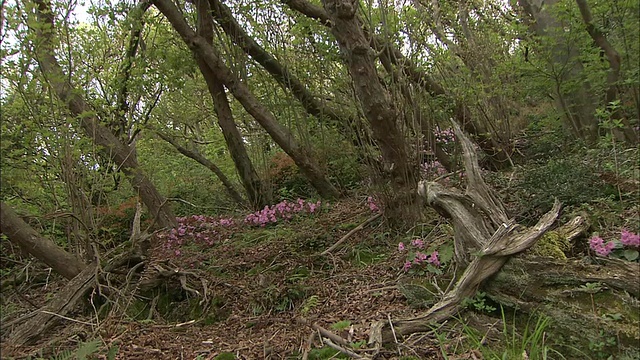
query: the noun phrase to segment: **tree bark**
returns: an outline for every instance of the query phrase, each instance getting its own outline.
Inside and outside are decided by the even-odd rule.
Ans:
[[[391,99],[390,95],[380,82],[375,65],[375,56],[364,33],[361,22],[357,16],[358,3],[350,0],[327,0],[322,2],[332,22],[332,32],[338,41],[339,47],[346,57],[346,64],[353,80],[356,94],[366,117],[372,129],[374,138],[380,148],[386,167],[400,183],[414,181],[414,172],[411,168],[404,137],[398,127],[399,113]]]
[[[263,66],[282,87],[290,90],[293,95],[302,105],[307,113],[321,120],[325,118],[339,125],[344,126],[350,121],[345,119],[333,110],[325,106],[318,101],[318,97],[313,95],[309,90],[299,79],[255,41],[240,25],[236,20],[229,8],[219,0],[208,0],[211,6],[211,12],[218,23],[235,44],[240,47],[243,51],[256,61]]]
[[[165,16],[194,54],[201,57],[251,116],[262,126],[272,138],[294,161],[313,186],[323,198],[335,198],[339,196],[338,190],[330,183],[322,170],[306,149],[299,144],[289,130],[279,124],[272,113],[253,96],[248,87],[237,78],[221,60],[213,47],[202,37],[197,35],[188,24],[176,6],[169,0],[153,0],[154,4]]]
[[[377,35],[371,35],[370,46],[383,57],[387,57],[392,64],[399,67],[404,75],[411,81],[419,86],[432,96],[450,96],[443,87],[427,74],[418,68],[411,60],[404,57],[400,50]],[[480,148],[487,154],[491,167],[495,169],[502,169],[510,166],[511,162],[509,157],[511,152],[510,145],[499,144],[489,135],[485,132],[481,131],[474,125],[469,108],[458,100],[452,99],[455,104],[453,111],[455,119],[460,123],[465,130],[474,136]],[[292,9],[301,13],[310,18],[318,20],[324,25],[331,28],[334,26],[328,13],[321,7],[304,0],[281,0]],[[442,153],[438,160],[444,165],[449,162],[446,156]],[[431,133],[435,129],[428,129]]]
[[[74,256],[58,246],[51,240],[43,237],[35,230],[20,218],[11,207],[3,202],[0,202],[0,232],[6,235],[9,240],[28,252],[36,258],[49,266],[56,272],[68,279],[72,279],[82,271],[86,266]]]
[[[257,173],[247,152],[241,135],[234,121],[232,112],[223,84],[201,56],[196,55],[196,61],[206,82],[213,101],[217,119],[239,176],[245,189],[250,203],[254,209],[261,209],[272,202],[271,197]],[[207,0],[196,0],[195,4],[198,11],[197,34],[205,39],[209,45],[213,47],[213,21]]]
[[[165,141],[172,145],[177,150],[182,154],[196,161],[213,172],[223,184],[232,199],[241,206],[247,204],[238,191],[236,191],[232,183],[220,169],[212,162],[197,151],[193,151],[181,146],[171,137],[157,130],[156,134]]]
[[[37,58],[40,69],[59,99],[64,102],[71,113],[80,118],[81,127],[97,146],[101,147],[102,153],[113,161],[122,170],[153,216],[161,227],[176,227],[177,223],[170,207],[138,165],[136,154],[135,145],[128,146],[124,144],[108,129],[100,124],[98,118],[77,89],[72,86],[54,55],[53,43],[54,19],[49,0],[33,0],[37,6],[37,16],[39,24],[35,31],[38,41],[36,46]]]

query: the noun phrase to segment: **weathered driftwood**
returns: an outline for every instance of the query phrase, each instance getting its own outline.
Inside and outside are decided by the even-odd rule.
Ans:
[[[461,310],[463,300],[474,295],[480,285],[488,278],[498,272],[510,257],[529,248],[551,227],[559,215],[560,203],[556,201],[552,209],[540,219],[536,225],[530,228],[521,227],[508,217],[504,205],[486,184],[482,177],[476,153],[471,142],[461,130],[457,123],[453,122],[453,127],[462,147],[464,168],[466,172],[467,186],[465,192],[455,189],[448,189],[435,182],[420,182],[418,190],[419,194],[426,197],[427,203],[445,217],[450,218],[454,228],[454,245],[456,260],[459,264],[469,264],[455,286],[437,303],[423,315],[413,319],[392,321],[394,332],[387,326],[375,326],[370,338],[372,344],[389,342],[393,340],[393,336],[404,335],[428,330],[432,322],[440,322],[454,315]]]

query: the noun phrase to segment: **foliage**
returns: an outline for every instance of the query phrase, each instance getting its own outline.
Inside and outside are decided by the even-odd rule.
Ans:
[[[544,256],[553,257],[557,259],[566,259],[566,253],[570,251],[572,246],[571,242],[567,239],[563,237],[555,231],[548,231],[537,241],[531,249],[532,253],[539,256]]]
[[[538,316],[533,323],[534,318],[532,316],[523,326],[519,326],[515,321],[515,313],[513,323],[509,325],[505,310],[501,307],[502,327],[502,334],[503,338],[501,343],[493,345],[487,345],[484,338],[485,334],[480,334],[474,329],[463,323],[463,330],[468,340],[468,344],[471,348],[480,350],[486,359],[537,359],[542,360],[546,359],[559,358],[564,359],[564,356],[554,349],[552,345],[545,336],[547,330],[551,323],[551,319],[543,316]],[[440,333],[438,336],[446,344],[446,339],[442,338]]]
[[[595,199],[615,195],[614,189],[599,179],[595,170],[591,165],[570,157],[550,159],[546,164],[536,165],[526,171],[516,185],[519,201],[521,205],[521,215],[525,223],[537,218],[551,207],[556,196],[565,206],[578,205],[589,202]]]
[[[479,312],[485,312],[489,313],[493,312],[497,309],[489,303],[492,302],[486,297],[486,293],[480,291],[472,298],[467,298],[463,300],[462,305],[464,307],[472,308]]]
[[[614,240],[606,242],[599,236],[597,234],[591,237],[589,244],[590,248],[599,256],[605,257],[610,256],[625,259],[628,261],[640,261],[639,257],[640,241],[640,235],[629,231],[624,228],[621,232],[620,240]]]

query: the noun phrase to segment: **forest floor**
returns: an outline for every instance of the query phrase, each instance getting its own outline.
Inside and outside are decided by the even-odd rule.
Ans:
[[[197,227],[192,237],[186,234],[169,246],[170,232],[155,238],[147,269],[154,269],[154,264],[192,274],[193,288],[205,281],[209,306],[203,311],[198,304],[202,298],[194,297],[182,290],[179,281],[166,282],[145,300],[133,300],[126,304],[126,310],[96,322],[95,314],[79,313],[35,347],[15,349],[3,346],[3,356],[45,358],[68,349],[77,349],[84,340],[98,339],[103,350],[98,358],[107,358],[105,349],[113,348],[117,359],[213,359],[223,353],[232,353],[239,359],[300,359],[306,351],[311,359],[341,358],[337,352],[319,343],[311,324],[316,324],[344,338],[350,343],[365,348],[372,322],[389,319],[409,318],[425,310],[407,300],[407,291],[401,291],[397,284],[424,281],[424,274],[407,273],[402,268],[408,254],[397,251],[400,240],[385,232],[379,218],[355,233],[328,255],[318,255],[374,214],[363,200],[347,200],[334,204],[321,206],[320,211],[296,215],[291,219],[262,227],[242,223],[242,218],[234,219],[234,224],[223,227],[216,220],[191,217],[182,220]],[[430,333],[411,336],[382,351],[377,358],[396,359],[441,359],[445,353],[448,359],[477,359],[483,356],[469,347],[459,346],[465,336],[463,326],[468,320],[481,328],[501,327],[493,319],[470,313],[467,319],[454,319]],[[34,309],[43,304],[64,284],[64,280],[45,279],[25,290],[4,293],[3,309]],[[432,230],[426,241],[446,241],[448,234]],[[148,305],[154,294],[157,298],[152,311]],[[430,230],[445,224],[435,219]],[[196,240],[206,238],[209,244]]]

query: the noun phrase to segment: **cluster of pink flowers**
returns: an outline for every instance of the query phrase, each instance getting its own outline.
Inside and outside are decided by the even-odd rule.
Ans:
[[[640,247],[640,235],[631,232],[625,229],[623,229],[621,233],[621,242],[624,246],[631,247]]]
[[[616,247],[616,242],[612,241],[605,242],[600,236],[594,235],[589,241],[590,248],[595,251],[597,255],[604,257],[608,256]],[[620,244],[624,247],[633,247],[640,248],[640,235],[631,232],[625,229],[621,230]]]
[[[369,196],[367,199],[367,204],[371,211],[374,212],[378,212],[380,211],[378,206],[375,200],[372,196]]]
[[[403,268],[406,272],[414,265],[418,266],[424,264],[430,264],[436,267],[440,267],[441,263],[439,259],[439,255],[438,251],[434,251],[429,255],[426,254],[418,250],[413,255],[413,260],[408,260],[404,263]],[[411,246],[421,250],[424,249],[425,245],[424,241],[421,239],[413,239],[411,242]],[[398,251],[403,252],[407,250],[407,246],[403,243],[401,241],[398,245]]]
[[[321,202],[317,201],[316,203],[307,202],[304,200],[299,198],[294,202],[289,202],[285,200],[277,204],[271,206],[267,206],[263,209],[250,214],[245,217],[244,222],[247,224],[263,227],[270,223],[276,223],[280,219],[291,219],[294,215],[303,212],[310,213],[314,213],[321,207]]]
[[[422,163],[420,166],[421,176],[425,179],[434,178],[448,173],[446,169],[439,161],[435,160],[434,161]]]
[[[437,142],[445,144],[455,142],[456,138],[454,130],[451,128],[441,129],[438,125],[434,131],[434,134]]]
[[[175,256],[180,256],[181,252],[178,248],[183,245],[187,238],[192,238],[197,242],[212,246],[214,245],[215,241],[214,237],[218,238],[219,234],[213,227],[230,227],[235,225],[233,218],[215,218],[210,216],[200,215],[193,215],[188,217],[177,217],[178,227],[172,229],[166,234],[158,234],[160,238],[166,237],[167,239],[164,245],[165,250],[173,250]]]
[[[598,236],[594,236],[589,240],[590,248],[596,252],[600,256],[605,257],[609,255],[611,251],[615,248],[615,243],[612,241],[610,241],[605,244],[603,239]]]

